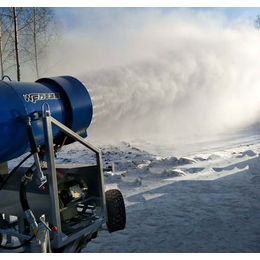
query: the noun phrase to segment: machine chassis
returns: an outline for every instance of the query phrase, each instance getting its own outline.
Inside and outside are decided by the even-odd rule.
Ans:
[[[52,117],[47,102],[43,106],[42,117],[46,154],[46,159],[47,167],[44,171],[48,177],[48,188],[50,199],[50,216],[46,216],[50,224],[56,227],[56,231],[50,231],[44,220],[39,225],[39,231],[36,237],[31,244],[23,247],[25,252],[49,252],[54,249],[62,249],[62,252],[75,252],[87,241],[96,236],[97,232],[107,221],[107,213],[104,186],[101,150],[96,147],[84,139],[79,135]],[[97,203],[100,209],[99,215],[89,215],[81,216],[82,221],[78,225],[74,232],[69,234],[64,233],[64,223],[61,219],[60,208],[60,204],[58,192],[58,185],[56,171],[60,166],[55,164],[55,158],[53,146],[52,126],[59,128],[66,135],[77,141],[95,153],[96,157],[95,176],[96,181],[97,195],[94,199]],[[28,240],[29,237],[21,233],[23,219],[18,215],[18,233],[1,228],[0,233],[5,234],[8,236],[15,236],[22,241]],[[82,166],[70,165],[66,165],[67,168],[81,168]],[[9,217],[0,207],[0,213],[5,214],[7,219]],[[87,166],[83,166],[87,170]],[[50,244],[50,236],[52,238]],[[3,189],[0,193],[4,191]]]

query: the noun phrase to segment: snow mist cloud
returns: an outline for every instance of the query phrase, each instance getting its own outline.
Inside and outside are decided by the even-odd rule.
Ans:
[[[90,127],[91,135],[122,138],[143,137],[173,138],[190,137],[221,133],[250,125],[258,121],[260,110],[260,31],[254,29],[244,23],[238,22],[230,25],[227,20],[221,13],[201,12],[185,9],[181,9],[165,12],[155,9],[120,9],[101,8],[97,9],[75,9],[75,18],[78,22],[77,27],[68,32],[61,44],[54,53],[53,58],[61,61],[52,71],[53,75],[64,74],[72,75],[80,79],[88,88],[93,99],[94,109],[94,120]]]

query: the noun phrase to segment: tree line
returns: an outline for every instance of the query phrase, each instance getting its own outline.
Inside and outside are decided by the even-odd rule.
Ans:
[[[1,78],[12,70],[16,71],[17,82],[21,80],[21,66],[28,65],[32,66],[34,73],[38,79],[44,72],[42,71],[48,48],[53,44],[54,44],[58,37],[60,24],[56,16],[56,14],[53,8],[43,7],[0,7],[0,56]]]
[[[37,78],[44,74],[43,68],[44,62],[48,48],[52,46],[59,38],[61,30],[61,25],[56,15],[54,8],[44,7],[0,7],[0,74],[1,80],[8,72],[15,70],[16,72],[17,81],[21,81],[21,67],[26,64],[31,66]],[[260,15],[258,15],[252,19],[253,25],[256,29],[260,29]]]

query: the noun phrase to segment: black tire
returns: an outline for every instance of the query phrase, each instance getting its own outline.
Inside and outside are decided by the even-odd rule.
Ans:
[[[107,213],[107,219],[108,217],[107,223],[107,227],[109,232],[112,232],[124,229],[126,224],[126,216],[124,200],[122,195],[120,191],[115,189],[113,189],[105,192],[106,201]]]
[[[0,246],[2,244],[3,236],[2,232],[1,234],[0,232]]]

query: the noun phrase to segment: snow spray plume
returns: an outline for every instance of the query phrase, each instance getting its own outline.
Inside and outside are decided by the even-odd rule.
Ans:
[[[74,37],[81,38],[81,43],[75,44],[74,49],[70,49],[73,56],[68,57],[73,68],[73,60],[84,60],[84,65],[76,66],[77,70],[74,74],[82,80],[90,91],[93,98],[95,119],[90,128],[91,134],[109,137],[125,138],[154,136],[172,138],[201,136],[220,133],[252,124],[258,120],[260,109],[260,32],[248,26],[226,26],[225,17],[211,13],[185,10],[177,10],[167,13],[146,9],[142,11],[109,11],[117,14],[116,19],[106,10],[106,19],[98,25],[99,30],[74,33]],[[78,54],[77,49],[82,49],[85,45],[85,51]]]

